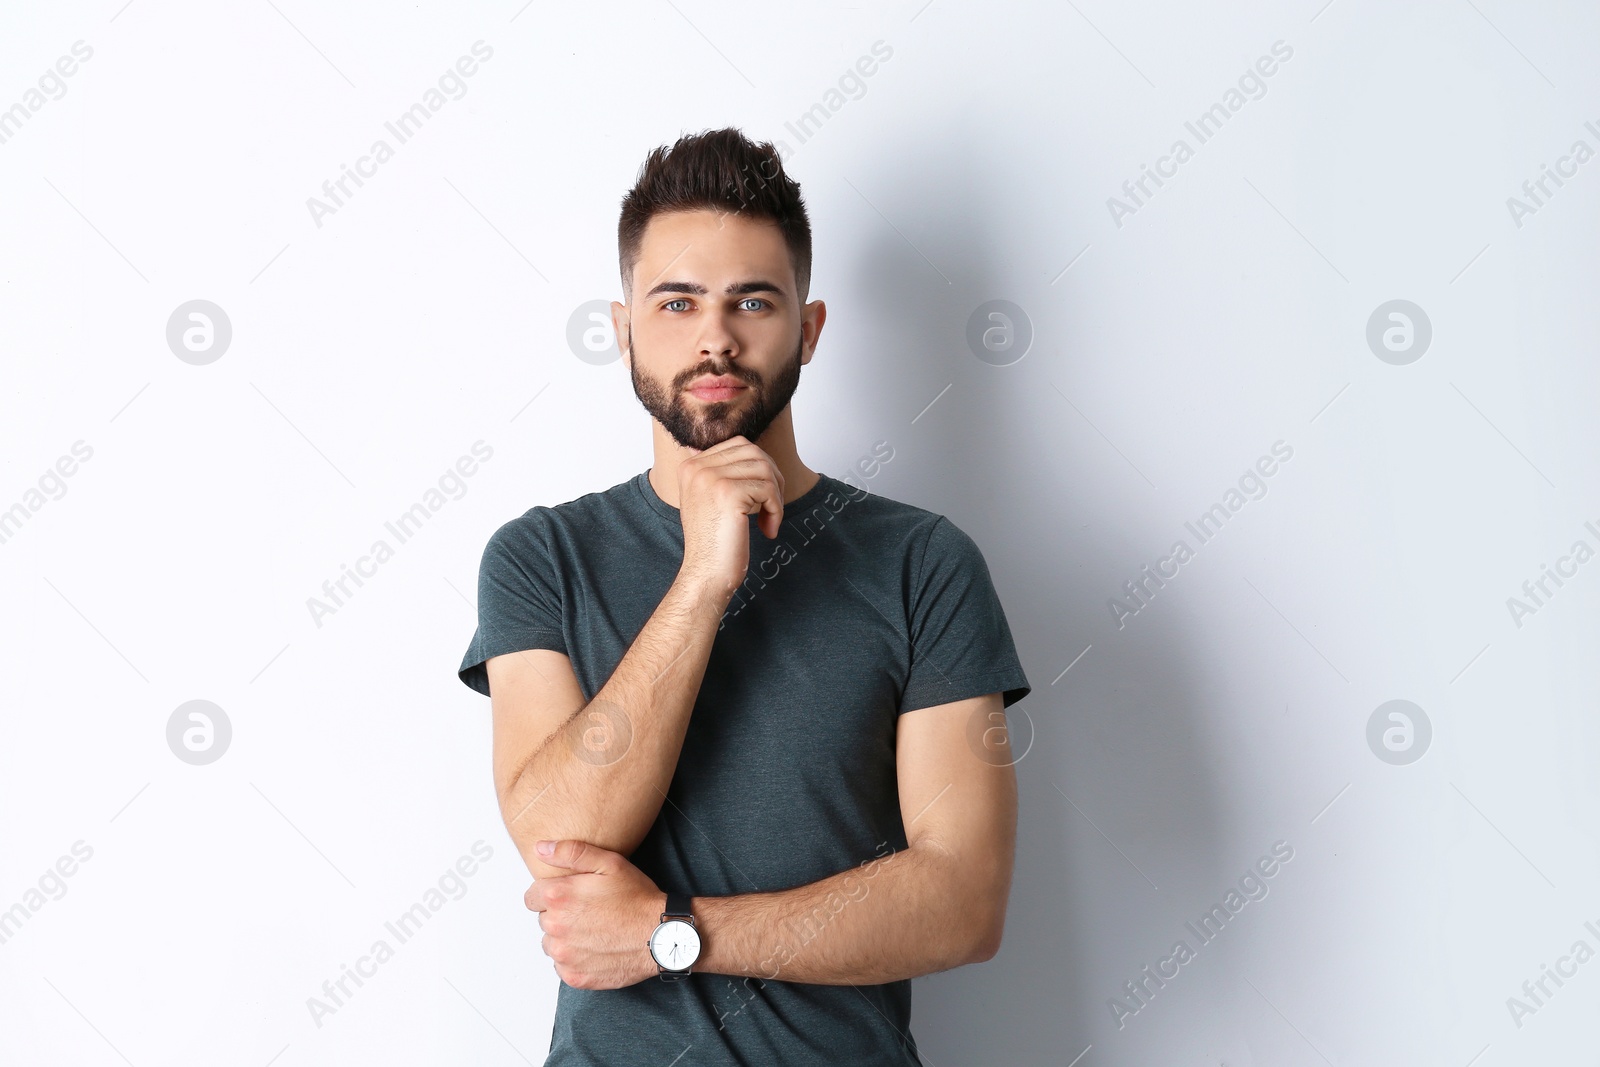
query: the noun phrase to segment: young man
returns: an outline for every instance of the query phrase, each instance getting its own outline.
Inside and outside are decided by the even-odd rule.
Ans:
[[[638,398],[653,417],[653,466],[630,480],[554,507],[537,506],[493,533],[480,564],[478,625],[458,675],[492,700],[494,781],[505,823],[536,881],[526,894],[560,981],[549,1066],[919,1064],[910,1024],[910,978],[992,958],[1000,943],[1013,862],[1017,794],[1002,711],[1030,691],[982,554],[949,520],[809,469],[797,455],[789,402],[824,325],[824,303],[807,300],[812,248],[807,212],[775,149],[729,129],[686,137],[649,155],[623,205],[618,234],[624,303],[612,303],[613,325]]]

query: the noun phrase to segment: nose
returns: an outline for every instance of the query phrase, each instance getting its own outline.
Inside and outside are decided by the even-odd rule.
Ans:
[[[702,329],[699,339],[699,353],[703,358],[730,359],[737,355],[739,348],[736,337],[729,329],[725,314],[719,310],[710,310],[702,316]]]

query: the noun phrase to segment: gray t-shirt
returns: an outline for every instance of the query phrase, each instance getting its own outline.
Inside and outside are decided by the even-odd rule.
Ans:
[[[983,556],[972,539],[944,517],[823,475],[815,487],[785,507],[780,536],[769,541],[752,517],[748,575],[721,619],[667,799],[631,860],[661,888],[696,896],[727,896],[802,886],[906,848],[894,763],[898,714],[998,691],[1007,707],[1031,691]],[[483,553],[478,585],[479,623],[458,673],[463,682],[487,696],[486,659],[513,651],[542,647],[567,653],[587,700],[599,691],[674,581],[684,553],[680,514],[657,495],[646,473],[556,507],[537,506],[496,530]],[[654,977],[617,990],[579,990],[561,982],[548,1065],[665,1067],[688,1049],[679,1066],[919,1064],[909,1027],[911,980],[860,986],[815,984],[699,973],[672,983]],[[772,931],[774,963],[826,931],[826,914],[794,930]]]

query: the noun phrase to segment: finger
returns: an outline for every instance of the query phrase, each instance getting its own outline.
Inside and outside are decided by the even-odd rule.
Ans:
[[[701,475],[710,480],[701,484],[708,487],[721,482],[738,483],[748,489],[753,499],[768,495],[775,495],[781,499],[783,495],[783,478],[775,473],[769,463],[755,459],[732,459],[701,469]]]
[[[746,499],[743,508],[746,514],[756,514],[761,511],[774,510],[781,512],[782,504],[782,494],[769,479],[759,476],[737,478],[727,478],[728,482],[741,488]]]
[[[525,905],[532,911],[543,911],[549,907],[548,891],[552,888],[554,883],[559,883],[569,876],[540,877],[524,894]]]
[[[759,454],[750,452],[731,451],[715,454],[714,459],[712,453],[703,453],[708,459],[702,465],[701,470],[730,473],[741,471],[760,472],[764,474],[770,474],[772,470],[771,461]]]
[[[571,839],[557,841],[551,855],[545,859],[547,863],[574,871],[592,873],[610,873],[614,868],[616,861],[621,859],[620,855],[588,842]]]
[[[741,435],[736,435],[720,442],[706,449],[698,451],[704,454],[716,453],[751,443],[747,438]]]
[[[776,504],[769,508],[764,504],[762,516],[758,521],[758,525],[764,535],[770,540],[775,540],[779,535],[782,519],[782,504]]]

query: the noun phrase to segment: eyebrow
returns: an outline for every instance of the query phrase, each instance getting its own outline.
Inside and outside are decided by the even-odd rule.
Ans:
[[[778,285],[766,280],[758,279],[749,281],[728,284],[724,291],[725,295],[745,295],[753,293],[771,293],[781,298],[786,295]],[[645,294],[647,298],[658,294],[669,293],[686,293],[694,295],[706,295],[709,289],[698,283],[683,281],[663,281],[652,288]]]

